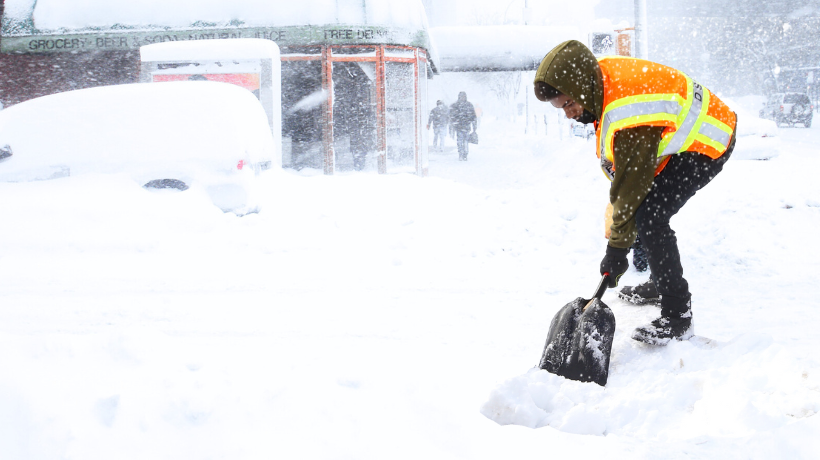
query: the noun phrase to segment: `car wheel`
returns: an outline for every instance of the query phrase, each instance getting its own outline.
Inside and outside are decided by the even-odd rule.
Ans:
[[[811,126],[812,119],[810,118],[808,118],[808,119],[804,121],[804,127],[806,128],[810,128]]]
[[[5,145],[4,147],[0,147],[0,160],[3,160],[12,156],[13,154],[12,150],[10,146],[11,145]]]
[[[157,179],[147,182],[143,187],[147,188],[162,189],[176,189],[182,191],[186,190],[189,188],[186,183],[180,180],[174,179]]]

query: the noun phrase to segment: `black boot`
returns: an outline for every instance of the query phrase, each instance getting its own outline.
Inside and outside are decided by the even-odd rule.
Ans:
[[[632,335],[632,339],[654,345],[666,345],[672,340],[688,340],[694,335],[691,308],[691,303],[688,299],[685,305],[686,311],[672,311],[663,307],[661,317],[653,321],[649,324],[636,328]]]
[[[650,278],[645,282],[636,286],[626,286],[617,293],[618,297],[627,302],[637,305],[660,305],[660,300],[658,292],[651,275]]]

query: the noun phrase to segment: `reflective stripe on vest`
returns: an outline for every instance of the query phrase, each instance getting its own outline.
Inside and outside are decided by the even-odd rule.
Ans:
[[[611,102],[605,107],[600,128],[598,151],[602,168],[610,180],[614,180],[614,155],[612,150],[615,133],[621,129],[646,125],[661,126],[672,129],[660,142],[658,152],[659,165],[665,156],[687,151],[696,140],[719,151],[726,151],[733,131],[731,127],[713,117],[708,115],[711,94],[708,89],[697,83],[681,72],[680,75],[686,79],[687,95],[685,100],[678,92],[666,93],[644,94],[624,97]]]
[[[670,138],[662,140],[659,149],[658,156],[663,156],[683,152],[693,143],[705,116],[708,107],[709,99],[709,91],[686,76],[687,86],[687,98],[682,109],[682,121],[678,123],[678,128]]]

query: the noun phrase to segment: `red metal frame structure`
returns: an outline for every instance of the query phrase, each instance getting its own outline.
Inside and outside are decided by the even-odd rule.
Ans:
[[[333,174],[335,169],[333,102],[333,85],[332,62],[374,62],[376,71],[375,81],[376,85],[376,143],[378,172],[382,174],[387,173],[386,94],[386,62],[398,62],[414,64],[414,98],[415,154],[414,158],[416,174],[423,176],[428,173],[421,150],[427,147],[420,142],[424,107],[420,107],[419,86],[420,75],[426,78],[428,59],[426,51],[422,48],[408,46],[386,45],[321,45],[321,54],[298,54],[301,47],[296,46],[288,47],[291,54],[283,52],[281,56],[282,61],[322,60],[322,87],[327,93],[327,99],[324,104],[322,116],[323,128],[324,174]],[[364,56],[355,54],[342,54],[337,51],[352,48],[375,49],[375,55]],[[414,52],[412,57],[388,56],[388,50],[402,50]]]
[[[384,58],[384,51],[383,47],[378,47],[376,51],[378,60],[376,66],[377,70],[376,74],[377,94],[377,134],[378,162],[378,171],[381,175],[387,172],[386,152],[387,148],[386,125],[386,95],[385,72],[386,68]]]

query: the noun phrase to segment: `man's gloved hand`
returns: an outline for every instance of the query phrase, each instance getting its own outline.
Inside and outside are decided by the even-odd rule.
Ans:
[[[617,286],[620,277],[625,273],[629,266],[627,256],[629,252],[629,248],[617,248],[607,245],[606,254],[600,265],[600,272],[603,276],[604,273],[609,273],[609,288],[613,288]]]

